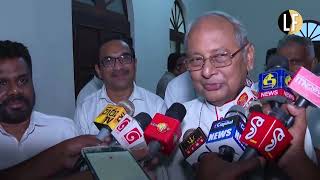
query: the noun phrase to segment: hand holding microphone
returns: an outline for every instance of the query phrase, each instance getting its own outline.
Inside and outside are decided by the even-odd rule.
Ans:
[[[262,158],[256,158],[239,162],[228,162],[224,160],[219,157],[219,154],[212,152],[208,153],[207,153],[200,158],[196,173],[196,179],[199,180],[213,180],[211,179],[220,180],[235,180],[241,178],[244,174],[253,170],[260,166],[263,166],[265,162]]]

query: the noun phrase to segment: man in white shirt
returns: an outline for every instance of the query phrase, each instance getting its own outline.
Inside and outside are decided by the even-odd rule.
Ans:
[[[108,104],[115,104],[124,100],[130,100],[134,105],[134,116],[141,112],[146,112],[152,117],[157,113],[165,113],[167,108],[163,100],[158,96],[141,87],[137,86],[134,81],[136,72],[136,67],[137,61],[132,47],[127,44],[123,39],[115,38],[104,42],[100,48],[99,55],[99,61],[95,67],[95,69],[99,77],[103,80],[104,84],[102,88],[88,97],[76,108],[75,117],[75,122],[82,134],[98,134],[99,130],[94,123],[95,118],[97,117]],[[162,168],[157,168],[157,179],[166,179],[166,171]]]
[[[42,113],[33,110],[35,102],[35,95],[32,77],[32,66],[30,54],[25,46],[20,43],[8,41],[0,41],[0,148],[0,175],[3,170],[9,168],[31,158],[41,152],[67,139],[75,137],[78,133],[72,120],[62,117],[46,115]],[[52,151],[44,156],[35,164],[44,163],[51,163],[49,164],[43,164],[43,172],[31,168],[26,172],[32,174],[43,173],[47,170],[55,174],[59,170],[64,169],[63,165],[64,161],[69,161],[64,155],[69,154],[71,150],[76,158],[84,144],[90,143],[97,143],[100,141],[86,137],[80,137],[56,147]],[[13,171],[12,175],[24,175],[21,170],[20,174]],[[48,157],[52,157],[53,161],[47,162]],[[50,166],[57,162],[59,162],[57,167]],[[73,149],[72,146],[78,146]],[[61,161],[60,157],[64,157]],[[48,176],[49,174],[44,174]]]
[[[114,104],[124,100],[130,100],[134,105],[135,111],[134,115],[135,115],[141,112],[147,112],[152,118],[156,112],[164,113],[166,109],[164,102],[160,97],[135,84],[134,80],[136,71],[136,61],[134,53],[132,49],[124,40],[118,39],[112,39],[107,41],[100,47],[99,58],[99,63],[95,66],[98,76],[103,80],[104,84],[102,88],[88,97],[76,108],[75,117],[75,122],[82,134],[98,134],[99,130],[94,123],[95,118],[97,117],[108,104]]]
[[[76,102],[76,106],[80,105],[84,100],[87,97],[97,91],[103,86],[103,83],[95,74],[94,77],[82,88],[77,97]]]
[[[237,104],[246,108],[251,100],[255,99],[255,92],[248,86],[246,81],[248,72],[253,68],[254,58],[254,48],[247,38],[247,33],[244,27],[238,20],[227,14],[220,12],[210,12],[196,19],[191,25],[186,34],[187,59],[186,64],[191,76],[193,85],[197,92],[202,98],[195,99],[184,104],[187,110],[187,113],[182,124],[182,135],[189,129],[194,129],[198,127],[202,129],[207,136],[213,121],[223,118],[230,107]],[[181,165],[183,158],[179,149],[174,156],[174,159],[169,168],[169,175],[170,179],[185,179],[192,178],[192,170],[185,168]],[[316,161],[315,155],[311,141],[310,133],[307,131],[305,137],[305,149],[306,153],[312,160]]]

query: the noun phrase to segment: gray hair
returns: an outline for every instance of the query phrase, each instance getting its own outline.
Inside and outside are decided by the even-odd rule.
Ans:
[[[314,58],[315,57],[315,53],[314,46],[310,38],[298,36],[296,35],[286,35],[285,37],[280,40],[279,40],[277,48],[278,51],[289,43],[289,42],[293,42],[303,46],[307,49],[308,53],[310,58]]]
[[[210,11],[212,12],[207,12],[197,18],[189,24],[187,30],[184,41],[186,48],[187,46],[187,40],[190,32],[193,27],[202,19],[206,17],[214,17],[218,16],[223,18],[227,20],[228,22],[232,24],[235,32],[235,36],[239,46],[240,47],[244,45],[248,42],[247,33],[247,31],[244,26],[239,20],[228,14],[224,12],[218,11]]]

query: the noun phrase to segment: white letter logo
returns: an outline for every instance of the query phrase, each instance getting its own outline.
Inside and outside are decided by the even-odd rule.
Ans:
[[[258,116],[254,116],[256,117],[253,117],[251,121],[251,124],[252,128],[251,126],[250,131],[245,137],[246,140],[252,139],[255,135],[257,131],[257,127],[261,127],[263,124],[265,120],[262,118]]]
[[[272,151],[275,147],[277,144],[277,142],[281,142],[284,139],[285,135],[282,129],[280,128],[276,128],[273,133],[273,139],[271,140],[271,144],[270,144],[265,147],[265,151],[268,152]],[[277,136],[277,132],[279,132],[278,134]]]

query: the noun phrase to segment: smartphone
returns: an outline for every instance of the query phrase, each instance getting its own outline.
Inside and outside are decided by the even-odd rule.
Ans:
[[[83,148],[81,152],[88,165],[88,166],[94,177],[98,180],[105,180],[109,179],[114,180],[148,180],[150,179],[143,169],[136,161],[129,151],[126,150],[119,146],[100,146],[96,147],[89,147]]]

